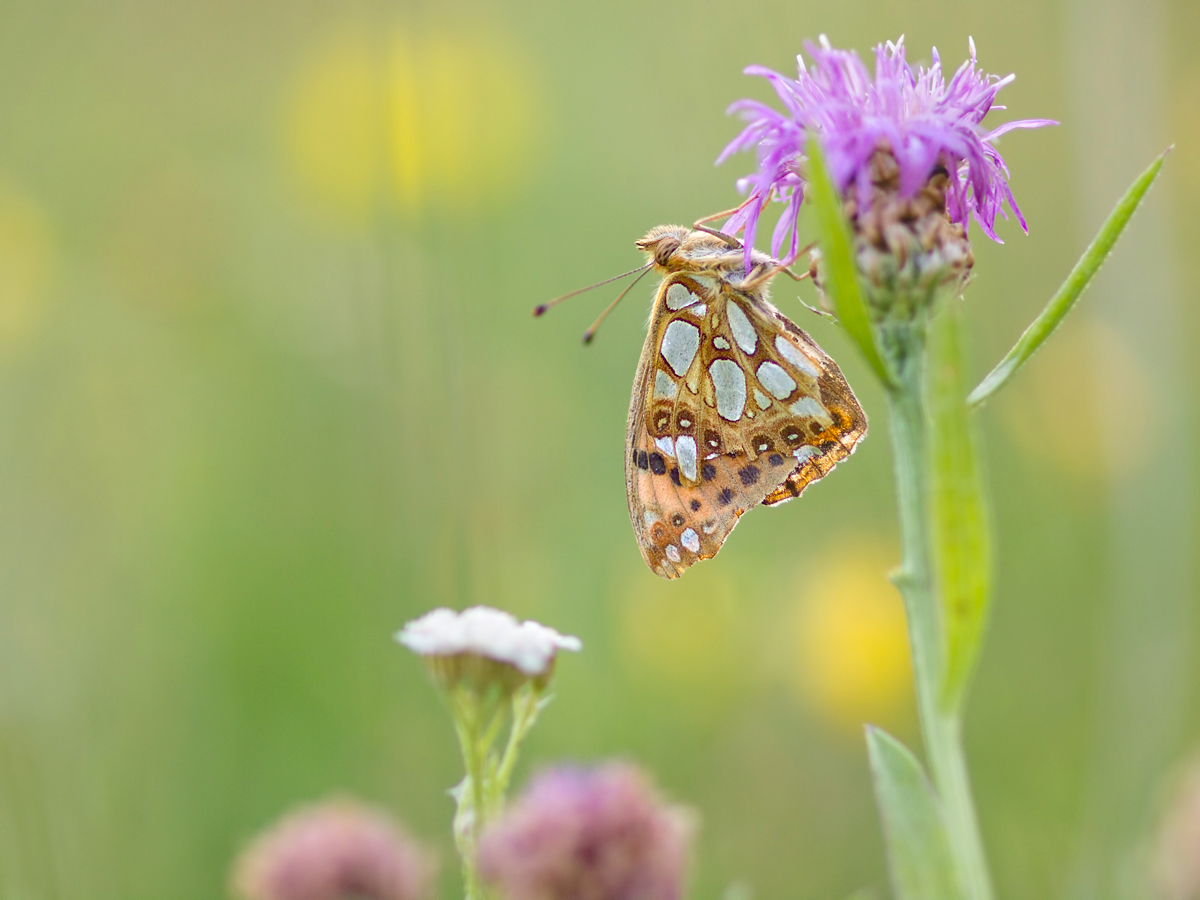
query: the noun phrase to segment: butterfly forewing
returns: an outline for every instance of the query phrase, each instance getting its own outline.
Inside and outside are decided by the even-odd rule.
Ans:
[[[740,266],[715,264],[713,251],[701,238],[694,267],[678,259],[658,289],[633,391],[627,435],[627,492],[632,523],[646,563],[659,575],[673,579],[698,560],[712,558],[745,510],[762,503],[771,505],[791,499],[848,455],[867,430],[865,416],[834,362],[802,331],[771,306],[759,289],[739,290]]]

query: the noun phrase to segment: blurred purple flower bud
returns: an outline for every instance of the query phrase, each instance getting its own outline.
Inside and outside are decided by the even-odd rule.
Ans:
[[[1171,796],[1160,827],[1152,860],[1153,875],[1158,894],[1165,900],[1200,900],[1200,761],[1196,761],[1180,778]]]
[[[979,124],[993,107],[996,94],[1016,76],[1002,78],[977,71],[974,42],[970,42],[970,56],[946,82],[936,49],[930,66],[912,69],[906,61],[903,39],[876,46],[874,78],[853,51],[836,50],[823,35],[818,46],[805,44],[814,64],[809,70],[799,56],[796,80],[759,66],[747,67],[746,73],[767,78],[785,108],[782,112],[756,100],[741,100],[729,108],[747,120],[747,127],[722,151],[718,164],[740,150],[756,149],[759,170],[738,183],[751,193],[722,229],[733,235],[744,229],[748,265],[761,211],[772,198],[788,204],[772,238],[772,254],[778,258],[785,245],[789,246],[784,261],[790,263],[798,253],[797,219],[803,196],[805,147],[810,130],[820,137],[834,184],[843,192],[854,189],[860,208],[869,208],[878,174],[872,167],[877,151],[884,150],[895,158],[895,189],[902,200],[913,197],[938,170],[950,174],[942,191],[949,221],[967,227],[973,216],[986,235],[998,241],[993,225],[1006,204],[1024,230],[1026,225],[1009,188],[1005,163],[992,144],[1000,135],[1015,129],[1057,124],[1047,119],[1017,120],[988,131]]]
[[[682,808],[666,806],[643,774],[630,764],[612,763],[596,769],[558,768],[538,775],[521,799],[482,835],[479,856],[482,878],[497,887],[506,900],[678,900],[682,893],[693,826],[691,816]]]
[[[234,893],[245,900],[419,900],[428,896],[433,867],[427,855],[408,837],[399,824],[386,814],[346,800],[336,800],[299,809],[285,817],[255,839],[237,861],[233,878]]]

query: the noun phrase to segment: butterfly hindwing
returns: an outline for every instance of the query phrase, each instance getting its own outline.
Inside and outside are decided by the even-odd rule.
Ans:
[[[811,420],[810,425],[810,440],[796,451],[799,463],[782,484],[765,497],[764,505],[773,506],[799,496],[808,485],[826,475],[840,462],[849,456],[867,432],[866,416],[837,365],[805,332],[780,313],[772,308],[774,314],[790,340],[802,347],[805,355],[816,363],[820,373],[817,384],[817,394],[829,417],[828,425],[817,430],[823,420]]]

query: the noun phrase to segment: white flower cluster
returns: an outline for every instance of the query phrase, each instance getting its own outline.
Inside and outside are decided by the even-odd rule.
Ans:
[[[395,635],[398,641],[413,652],[425,656],[451,656],[469,654],[512,665],[528,677],[545,674],[559,650],[579,651],[583,647],[577,637],[562,635],[553,629],[533,621],[520,622],[508,613],[488,607],[476,606],[459,613],[447,608],[436,609],[407,624]]]

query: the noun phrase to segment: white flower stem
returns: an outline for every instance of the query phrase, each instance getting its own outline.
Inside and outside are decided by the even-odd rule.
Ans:
[[[512,700],[512,723],[505,751],[491,780],[490,815],[496,815],[501,811],[511,778],[523,741],[535,723],[541,710],[550,698],[543,698],[542,692],[531,683],[527,683],[516,692]]]
[[[483,726],[481,704],[473,691],[459,687],[453,690],[451,700],[454,722],[467,775],[454,793],[457,805],[454,827],[455,840],[462,864],[463,887],[466,900],[484,900],[483,888],[479,878],[477,860],[479,836],[482,828],[485,805],[485,778],[487,754],[490,741],[486,732],[494,730],[494,722],[486,731]]]
[[[924,329],[911,324],[892,333],[891,355],[897,382],[887,390],[897,486],[897,502],[902,542],[902,564],[893,577],[903,596],[908,622],[918,707],[930,773],[942,806],[951,850],[967,900],[992,900],[993,893],[972,798],[961,739],[961,717],[958,709],[947,709],[940,700],[943,659],[939,600],[932,570],[931,538],[928,505],[928,440],[923,391]]]
[[[488,892],[478,874],[478,853],[480,837],[485,827],[502,812],[508,788],[523,742],[549,699],[531,680],[520,686],[506,702],[498,702],[495,696],[483,698],[472,687],[459,687],[451,690],[450,703],[467,776],[453,792],[458,805],[454,825],[456,846],[461,858],[465,898],[469,900],[487,900]],[[505,719],[511,713],[511,726],[503,755],[498,758],[493,748]]]

